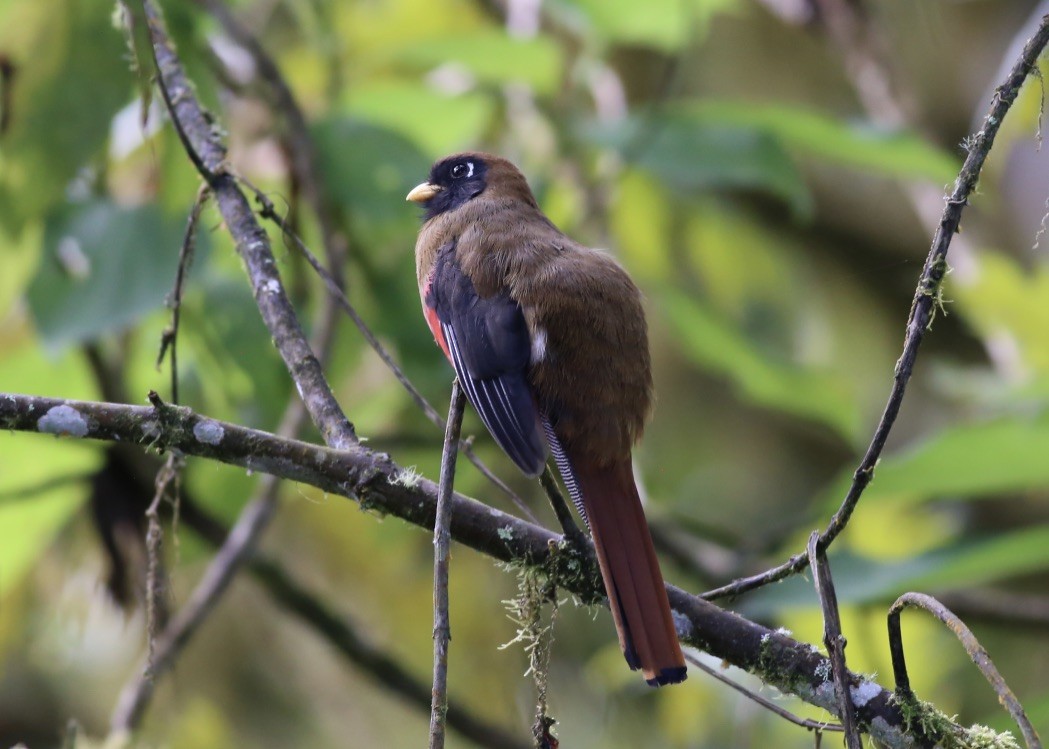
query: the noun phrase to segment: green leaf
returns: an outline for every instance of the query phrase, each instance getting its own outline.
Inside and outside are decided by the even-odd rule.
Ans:
[[[24,499],[0,502],[0,600],[23,577],[43,552],[59,529],[66,523],[83,501],[85,493],[84,486],[75,484],[46,491]],[[34,442],[21,435],[14,437],[3,435],[0,450],[7,452],[12,443],[19,439],[36,448],[31,454],[24,455],[24,460],[42,465],[44,460],[50,461]],[[59,468],[49,463],[49,469]]]
[[[567,11],[583,15],[591,29],[607,42],[641,44],[670,52],[681,48],[693,34],[695,26],[700,25],[716,13],[735,6],[735,0],[649,0],[645,2],[636,2],[632,0],[565,0],[554,8],[563,15]]]
[[[599,144],[618,148],[627,160],[652,173],[671,186],[687,190],[700,190],[714,188],[739,188],[764,190],[785,201],[799,218],[811,217],[813,201],[798,169],[776,139],[757,130],[706,123],[690,115],[666,114],[654,116],[651,120],[634,119],[614,128],[590,127],[586,135]]]
[[[552,39],[544,37],[528,39],[514,38],[501,31],[479,30],[474,32],[412,42],[396,51],[393,56],[396,61],[427,69],[449,64],[460,65],[479,81],[498,84],[513,82],[527,84],[540,94],[549,94],[555,91],[561,80],[563,62],[561,50]]]
[[[168,218],[152,205],[128,210],[100,201],[70,207],[48,220],[44,237],[44,258],[30,286],[28,296],[31,309],[45,343],[52,349],[93,338],[131,325],[144,313],[162,306],[173,285],[184,232],[184,222]],[[206,233],[199,233],[196,263],[200,263],[207,241]]]
[[[336,117],[320,122],[314,129],[323,181],[338,202],[352,211],[354,222],[361,236],[370,236],[372,244],[393,234],[403,239],[406,230],[415,225],[418,212],[405,202],[405,197],[410,189],[426,179],[430,165],[429,159],[410,141],[393,130],[358,120]]]
[[[207,398],[209,413],[229,413],[229,418],[270,428],[279,420],[291,391],[291,381],[274,348],[270,332],[263,323],[249,286],[241,274],[234,276],[212,272],[194,288],[195,293],[185,301],[183,321],[188,324],[181,333],[187,345],[181,356],[186,374],[200,379],[200,395]],[[284,278],[288,277],[287,268],[281,268]]]
[[[1049,569],[1049,524],[1002,534],[989,539],[957,541],[943,547],[899,561],[881,561],[846,550],[832,553],[830,561],[839,601],[844,604],[861,604],[894,599],[908,590],[942,590],[976,586]],[[797,576],[765,591],[744,609],[748,615],[767,615],[782,608],[818,606],[818,600],[809,579]]]
[[[996,535],[991,539],[963,543],[940,553],[936,564],[923,574],[917,575],[908,582],[911,587],[924,588],[941,588],[978,585],[1020,575],[1043,571],[1049,567],[1049,524]]]
[[[36,269],[41,249],[43,231],[40,223],[35,223],[23,227],[23,231],[12,237],[0,225],[0,255],[3,259],[3,272],[0,276],[0,325],[18,300],[22,298],[26,285]]]
[[[393,130],[412,141],[427,154],[430,160],[467,148],[479,141],[495,110],[495,106],[489,97],[479,93],[470,93],[458,95],[445,94],[420,84],[382,81],[377,83],[365,83],[351,88],[346,98],[344,109],[355,119],[361,119]],[[339,148],[347,150],[343,142]],[[418,181],[426,177],[422,174]]]
[[[959,160],[910,132],[879,129],[869,124],[851,124],[808,109],[787,105],[758,105],[742,102],[720,101],[702,101],[675,107],[673,111],[690,118],[699,126],[745,129],[764,133],[777,139],[788,150],[890,177],[928,179],[938,183],[948,182],[954,178],[960,166]]]
[[[986,339],[992,339],[1004,333],[1018,344],[1023,363],[1037,374],[1049,375],[1049,348],[1046,344],[1046,332],[1049,328],[1049,306],[1045,303],[1049,296],[1049,269],[1043,264],[1029,270],[1023,268],[1014,260],[1000,253],[986,252],[978,257],[976,270],[965,283],[952,284],[950,295],[958,301],[957,308],[970,326]]]
[[[840,379],[826,372],[817,371],[770,358],[757,348],[733,326],[720,319],[688,296],[674,289],[665,289],[660,298],[663,310],[677,331],[685,353],[696,363],[711,371],[729,377],[744,397],[759,405],[775,409],[824,424],[850,440],[856,436],[860,427],[860,415],[849,390]]]
[[[55,478],[87,475],[101,463],[98,449],[87,441],[30,434],[0,433],[0,497],[0,554],[0,599],[29,571],[57,533],[76,511],[88,494],[85,481],[62,483],[46,490],[24,495],[25,490],[52,484]],[[15,328],[5,347],[0,352],[0,381],[6,391],[58,395],[73,398],[93,398],[98,395],[90,385],[91,378],[80,356],[69,354],[58,360],[47,359],[41,350],[29,337],[29,330]]]
[[[937,499],[968,499],[1049,486],[1049,421],[1014,418],[985,423],[950,427],[903,452],[882,458],[876,469],[874,479],[864,494],[864,502],[921,502]],[[827,506],[838,504],[851,480],[851,469],[841,475],[827,494]]]
[[[112,0],[85,0],[71,3],[64,0],[25,0],[8,4],[0,15],[0,48],[9,54],[16,68],[17,83],[12,89],[10,130],[5,134],[0,162],[0,221],[16,232],[26,220],[42,215],[49,207],[64,199],[66,184],[104,147],[113,115],[129,97],[130,76],[125,58],[126,46],[111,21]]]

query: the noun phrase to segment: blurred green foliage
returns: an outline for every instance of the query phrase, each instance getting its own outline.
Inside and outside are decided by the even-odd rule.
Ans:
[[[959,148],[1030,2],[886,4],[872,9],[871,22],[885,31],[897,78],[913,87],[914,128],[886,130],[864,111],[841,59],[818,30],[798,28],[743,0],[556,0],[503,4],[484,0],[240,0],[230,6],[278,62],[309,121],[323,195],[349,245],[349,296],[428,398],[440,405],[452,376],[419,317],[412,250],[418,215],[402,198],[438,156],[467,147],[501,152],[523,166],[548,214],[571,236],[616,254],[647,293],[658,396],[655,416],[637,456],[655,526],[671,531],[697,564],[666,563],[667,578],[697,591],[784,559],[834,512],[884,405],[915,284],[933,229],[914,218],[910,185],[948,185],[961,162]],[[0,0],[0,56],[15,72],[3,82],[0,181],[0,391],[78,398],[169,396],[169,373],[154,365],[185,226],[200,181],[142,79],[110,0]],[[989,165],[946,286],[947,304],[924,346],[901,419],[866,496],[831,557],[854,669],[890,674],[883,622],[886,605],[908,588],[943,594],[979,586],[1040,594],[1049,578],[1049,328],[1045,255],[1033,238],[1039,221],[1007,199],[1023,165],[1012,156],[1035,136],[1040,100],[1036,85],[1024,91]],[[69,717],[97,738],[144,645],[142,612],[119,613],[102,590],[108,564],[86,506],[104,446],[22,434],[3,434],[0,450],[0,745],[55,746]],[[383,691],[247,582],[239,582],[189,648],[147,719],[143,744],[176,747],[421,745],[426,717]],[[607,615],[563,605],[559,615],[551,676],[551,706],[564,747],[808,746],[812,738],[696,673],[685,686],[653,692],[623,667]],[[302,486],[286,486],[284,508],[264,547],[426,682],[430,655],[430,543],[428,535]],[[238,258],[214,208],[204,212],[182,313],[179,353],[182,402],[210,416],[274,430],[294,391],[260,320]],[[322,251],[318,221],[289,175],[284,116],[271,110],[255,68],[200,4],[164,2],[182,59],[229,141],[233,167],[270,194],[316,252]],[[515,594],[514,575],[460,549],[453,563],[451,693],[480,715],[526,738],[534,699],[520,649],[496,650],[515,633],[499,602]],[[436,477],[440,437],[349,324],[339,327],[328,376],[360,434],[401,463]],[[994,701],[946,632],[914,615],[906,624],[910,668],[921,695],[968,722],[998,720]],[[977,627],[1002,671],[1047,731],[1046,634],[1004,621]],[[732,605],[817,643],[822,629],[810,583],[800,577]],[[186,469],[185,490],[215,516],[231,521],[256,488],[257,478],[227,467],[193,460]],[[305,328],[313,330],[325,290],[278,231],[268,229]],[[167,547],[175,606],[184,599],[211,554],[183,527]],[[537,488],[517,475],[469,414],[477,451],[551,523]],[[502,496],[466,465],[456,486],[502,507]]]

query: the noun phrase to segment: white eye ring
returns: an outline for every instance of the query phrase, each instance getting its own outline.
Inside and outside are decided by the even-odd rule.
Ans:
[[[468,178],[472,177],[474,170],[473,162],[466,162],[464,163],[456,164],[452,169],[452,177],[455,179]],[[464,166],[466,169],[466,174],[461,173]]]

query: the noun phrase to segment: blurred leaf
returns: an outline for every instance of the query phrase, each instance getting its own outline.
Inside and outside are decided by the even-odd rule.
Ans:
[[[380,239],[374,232],[388,238],[392,231],[403,238],[405,228],[414,224],[418,213],[404,201],[410,189],[427,178],[430,164],[428,159],[405,137],[387,128],[358,120],[335,117],[321,122],[314,129],[319,155],[322,177],[334,199],[352,213],[355,229],[373,244]]]
[[[84,0],[72,3],[61,0],[24,0],[11,2],[0,8],[0,47],[12,57],[17,72],[12,91],[10,130],[3,139],[0,165],[0,222],[17,231],[26,219],[38,216],[63,198],[66,185],[104,145],[113,115],[129,97],[130,76],[125,59],[127,46],[111,22],[112,0]]]
[[[676,107],[672,110],[691,119],[699,126],[754,130],[776,138],[788,149],[852,167],[892,177],[929,179],[937,183],[949,183],[956,175],[961,164],[957,158],[933,146],[918,136],[908,132],[882,130],[868,124],[850,124],[809,109],[786,105],[759,105],[743,102],[719,101],[701,101]]]
[[[56,533],[69,519],[86,498],[86,492],[83,484],[72,484],[16,500],[0,502],[0,600],[35,563]],[[21,440],[34,449],[23,458],[30,463],[36,463],[45,459],[37,446],[19,435]],[[15,439],[4,434],[5,451]],[[49,472],[57,468],[61,470],[64,466],[56,466],[48,462]],[[5,480],[5,489],[11,488]]]
[[[1031,270],[1024,269],[1015,261],[1000,253],[989,252],[979,255],[977,272],[964,283],[951,284],[950,295],[958,301],[957,307],[968,323],[986,340],[991,341],[1003,335],[1018,344],[1024,365],[1041,375],[1049,374],[1049,348],[1047,336],[1049,325],[1049,266],[1042,264]]]
[[[945,429],[906,451],[884,457],[876,469],[874,479],[864,494],[864,502],[920,502],[935,499],[964,499],[1049,486],[1049,420],[1043,417],[1037,420],[1015,418],[986,423],[961,425]],[[841,475],[827,495],[827,505],[838,503],[852,478],[850,469]]]
[[[642,44],[669,52],[681,48],[695,33],[695,27],[705,21],[714,13],[736,6],[735,0],[652,0],[642,3],[625,0],[562,0],[560,10],[570,9],[584,14],[592,29],[608,42]]]
[[[937,549],[895,562],[880,561],[847,550],[834,552],[830,558],[835,587],[842,604],[858,604],[892,600],[909,590],[940,590],[976,586],[1049,569],[1049,524],[1001,534],[989,539],[957,541]],[[748,616],[765,616],[783,608],[818,606],[818,601],[810,579],[797,576],[765,590],[744,608]]]
[[[815,265],[801,263],[801,254],[788,238],[769,230],[745,211],[738,211],[720,201],[701,199],[690,202],[682,236],[688,247],[688,266],[704,298],[718,314],[725,314],[759,345],[782,350],[785,356],[790,356],[805,326],[803,318],[806,311],[814,311],[825,296]],[[680,281],[683,268],[679,266],[671,271],[670,279]],[[809,335],[808,340],[814,343],[817,336]]]
[[[188,704],[184,707],[179,721],[171,728],[170,749],[198,749],[202,747],[227,747],[234,746],[238,743],[230,724],[230,716],[217,704],[202,695],[193,695],[188,700]]]
[[[367,74],[369,67],[384,59],[389,51],[402,48],[405,44],[418,42],[422,43],[441,36],[452,38],[459,34],[471,34],[477,29],[491,26],[491,19],[485,15],[485,9],[479,3],[460,0],[385,0],[381,2],[340,3],[332,4],[333,14],[337,19],[339,38],[353,56],[358,69]]]
[[[36,269],[41,249],[42,227],[38,222],[25,227],[17,236],[10,236],[0,225],[0,257],[3,263],[3,272],[0,276],[0,323],[8,315],[12,307],[22,295],[26,285]]]
[[[92,339],[102,334],[127,327],[147,311],[163,306],[173,285],[184,231],[183,222],[167,218],[154,206],[124,209],[107,202],[97,201],[69,207],[48,221],[44,235],[45,256],[29,289],[28,298],[40,332],[48,346],[52,348]],[[197,264],[207,244],[206,232],[198,235]]]
[[[430,170],[430,160],[402,135],[387,128],[343,117],[332,117],[316,125],[314,131],[320,156],[321,175],[330,193],[354,215],[355,220],[363,221],[369,226],[375,223],[403,221],[409,216],[415,219],[411,211],[406,211],[405,196],[411,188],[425,180]]]
[[[86,475],[102,464],[99,450],[86,441],[39,435],[2,433],[0,437],[0,495],[6,495],[0,502],[0,598],[7,594],[22,576],[31,569],[56,534],[88,496],[87,481],[63,483],[29,494],[23,491],[51,484],[56,478]],[[96,396],[80,356],[68,355],[57,361],[46,359],[37,345],[28,338],[28,331],[23,330],[23,336],[12,339],[0,361],[0,383],[5,391],[89,399]]]
[[[362,84],[349,90],[346,101],[346,109],[354,119],[361,119],[392,129],[412,141],[427,154],[430,160],[476,145],[495,109],[494,104],[489,98],[479,93],[469,93],[458,95],[445,94],[428,87],[414,83],[379,82]],[[412,186],[425,178],[425,171]],[[340,148],[347,150],[344,143],[339,143]]]
[[[848,440],[855,438],[861,425],[858,410],[843,382],[827,373],[770,359],[732,326],[719,319],[685,294],[666,288],[660,298],[662,308],[678,333],[684,352],[697,364],[715,373],[729,377],[745,397],[757,404],[816,421],[834,430]]]
[[[291,381],[273,345],[270,332],[263,323],[249,286],[241,273],[235,278],[211,272],[199,286],[203,293],[188,298],[184,310],[183,336],[187,344],[182,366],[194,368],[187,373],[205,383],[202,391],[209,401],[209,414],[225,414],[239,422],[271,429],[276,424],[292,391]]]
[[[1049,524],[1000,534],[986,540],[962,542],[941,552],[937,561],[929,570],[910,581],[909,586],[918,588],[974,586],[1016,576],[1049,569]]]
[[[559,84],[563,64],[561,50],[552,39],[541,37],[526,39],[515,38],[502,31],[480,30],[474,32],[417,41],[405,46],[394,53],[394,59],[427,69],[448,65],[459,65],[480,81],[499,84],[508,82],[525,83],[540,94],[552,94]]]
[[[635,169],[628,169],[623,171],[616,186],[609,218],[616,237],[616,245],[633,275],[639,282],[652,281],[669,281],[675,272],[668,249],[671,245],[670,233],[672,222],[671,207],[665,193],[665,187],[649,174]]]
[[[651,172],[671,187],[687,190],[699,190],[713,188],[740,188],[764,190],[785,201],[797,217],[810,217],[813,209],[812,198],[796,166],[774,137],[757,130],[708,123],[686,114],[655,115],[649,120],[632,120],[614,127],[590,128],[586,134],[600,144],[617,148],[627,161]]]

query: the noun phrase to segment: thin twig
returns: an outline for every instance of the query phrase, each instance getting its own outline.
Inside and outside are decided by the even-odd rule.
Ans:
[[[451,637],[449,614],[449,576],[451,505],[460,431],[465,405],[465,397],[457,378],[453,381],[441,463],[439,488],[435,512],[434,531],[434,624],[433,629],[434,651],[433,682],[430,727],[430,749],[443,749],[448,706],[447,689],[448,665],[448,650]]]
[[[914,700],[907,672],[899,614],[907,607],[917,607],[925,610],[942,622],[960,641],[969,657],[982,673],[997,694],[999,701],[1014,719],[1020,729],[1028,749],[1041,749],[1042,745],[1038,735],[1017,698],[1007,685],[988,654],[965,624],[954,614],[934,598],[925,594],[910,592],[897,599],[890,608],[887,616],[889,644],[897,693],[907,700]]]
[[[434,527],[437,485],[396,464],[390,457],[359,445],[344,451],[275,436],[258,430],[206,418],[185,407],[169,407],[164,421],[158,420],[155,408],[0,393],[0,429],[116,442],[210,459],[313,486],[330,494],[352,498],[371,512],[395,516],[427,530]],[[831,712],[838,708],[833,695],[823,687],[831,663],[807,645],[716,606],[673,585],[666,586],[682,641],[759,676],[768,684]],[[604,592],[598,576],[582,575],[574,563],[562,573],[559,567],[558,534],[455,492],[452,498],[452,539],[497,560],[532,567],[552,576],[554,585],[587,601],[602,600]],[[851,675],[866,699],[856,714],[862,729],[888,747],[931,747],[934,743],[921,726],[908,726],[900,708],[892,700],[892,693],[870,680]]]
[[[338,229],[330,201],[323,191],[323,181],[318,174],[318,158],[307,120],[292,91],[276,63],[256,37],[235,18],[230,8],[220,0],[195,0],[216,18],[227,35],[251,56],[260,79],[264,81],[271,96],[273,110],[283,118],[286,132],[284,136],[290,156],[290,167],[317,219],[328,262],[336,278],[341,278],[340,269],[348,249],[346,237]]]
[[[919,349],[940,299],[941,283],[948,270],[946,256],[954,235],[958,232],[962,212],[975,188],[983,166],[1003,120],[1049,39],[1049,16],[1046,16],[1005,80],[997,87],[982,127],[971,139],[972,144],[944,209],[912,301],[902,354],[896,364],[893,384],[884,411],[868,448],[856,471],[846,496],[819,539],[819,548],[825,551],[846,526],[865,489],[873,478],[875,468],[899,412]],[[804,569],[808,563],[808,555],[800,552],[783,564],[759,574],[741,579],[702,594],[708,600],[734,596],[785,578]]]
[[[749,699],[788,721],[799,726],[815,732],[843,732],[843,726],[833,723],[829,723],[800,717],[778,705],[774,702],[747,688],[707,665],[700,659],[691,653],[686,651],[684,655],[687,661],[709,675],[742,694]]]
[[[163,537],[159,516],[159,509],[164,498],[170,495],[171,501],[177,505],[184,459],[172,451],[156,475],[154,498],[145,513],[147,520],[146,547],[147,557],[146,592],[146,615],[147,647],[146,664],[142,673],[142,682],[152,683],[155,677],[157,660],[156,652],[159,633],[164,619],[166,586],[161,556]]]
[[[167,35],[160,12],[153,0],[142,0],[148,24],[157,73],[157,81],[172,120],[190,158],[215,195],[220,212],[247,269],[259,311],[310,415],[327,444],[345,450],[358,443],[354,429],[335,399],[318,360],[311,350],[283,286],[267,235],[256,219],[247,200],[225,164],[226,153],[221,138],[202,108]]]
[[[819,532],[815,530],[811,535],[807,548],[809,564],[813,571],[814,584],[821,603],[824,623],[824,642],[831,664],[840,717],[845,735],[845,742],[848,749],[862,749],[862,743],[855,716],[855,710],[850,691],[849,675],[847,670],[844,652],[846,640],[842,632],[838,603],[829,565],[825,553],[818,548]]]
[[[276,477],[265,476],[263,493],[242,512],[229,538],[209,565],[203,577],[188,599],[157,639],[151,650],[149,678],[133,677],[122,690],[110,722],[110,733],[116,737],[124,735],[138,727],[153,695],[157,676],[172,667],[177,657],[202,623],[208,618],[230,583],[242,560],[247,539],[257,533],[256,529],[265,526],[275,509],[275,501],[280,482]]]
[[[169,306],[171,310],[171,322],[162,333],[160,346],[155,366],[160,367],[167,352],[170,350],[171,400],[174,405],[180,404],[179,389],[179,378],[177,354],[177,341],[185,278],[192,262],[196,244],[197,229],[203,208],[210,194],[207,184],[203,184],[200,188],[189,215],[183,241],[180,250],[174,286],[169,299]]]
[[[264,475],[255,494],[241,511],[235,524],[185,604],[157,637],[150,636],[150,655],[147,668],[141,676],[132,677],[122,691],[111,720],[111,732],[120,734],[134,730],[140,722],[153,695],[156,678],[173,667],[177,658],[204,621],[210,616],[244,562],[254,550],[276,512],[278,506],[280,482],[274,475]],[[331,351],[338,316],[336,306],[329,300],[321,311],[313,346],[323,361]],[[291,399],[276,433],[291,438],[300,431],[305,420],[306,412],[301,400]],[[155,522],[159,534],[159,522],[154,514],[146,513],[150,520],[148,539],[152,537]]]
[[[248,564],[248,569],[265,590],[289,612],[300,619],[344,656],[363,670],[380,685],[405,699],[414,706],[429,713],[431,706],[431,685],[418,678],[390,654],[367,642],[347,618],[332,611],[319,596],[295,581],[276,562],[257,554]],[[474,715],[467,706],[449,698],[447,716],[448,727],[479,746],[495,749],[526,749],[526,744],[497,725],[489,723]]]
[[[443,431],[446,427],[445,420],[414,385],[354,307],[336,280],[287,223],[268,196],[242,177],[241,182],[253,192],[260,207],[260,215],[274,222],[299,253],[304,257],[325,284],[330,296],[335,299],[360,332],[367,342],[408,393],[413,401],[430,422]],[[538,524],[538,519],[519,495],[497,476],[474,453],[470,439],[459,441],[459,451],[494,485],[502,491],[529,520]]]

